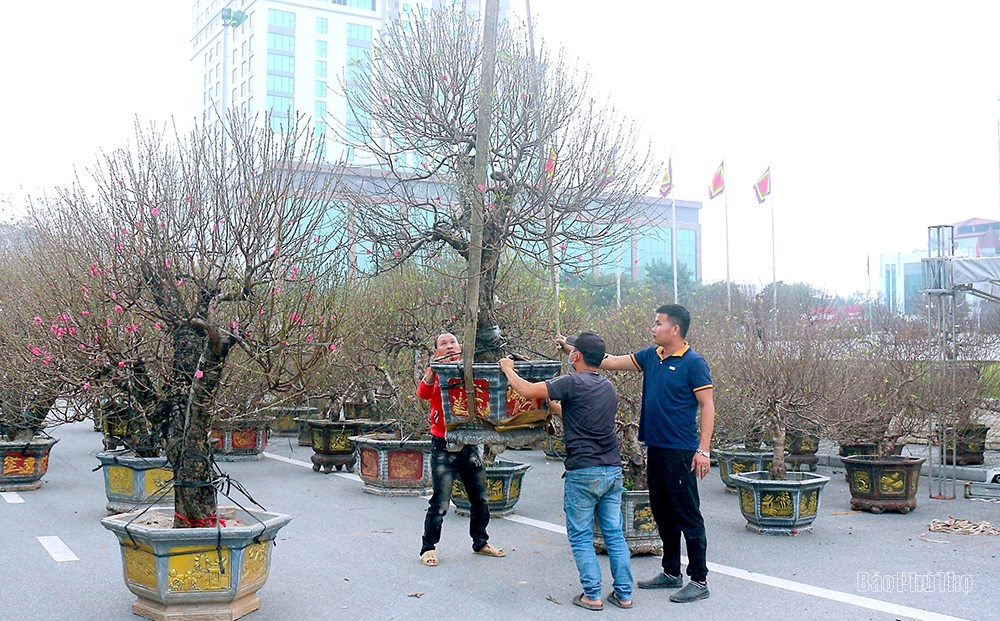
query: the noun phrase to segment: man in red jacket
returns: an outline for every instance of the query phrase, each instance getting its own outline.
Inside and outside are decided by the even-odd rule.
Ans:
[[[505,557],[504,551],[488,543],[487,527],[490,519],[485,471],[478,447],[473,445],[466,445],[456,451],[448,451],[445,439],[446,428],[442,406],[442,396],[439,379],[429,366],[417,388],[417,396],[430,402],[430,418],[432,438],[432,452],[431,461],[433,484],[433,493],[426,513],[420,559],[425,566],[438,566],[438,560],[435,548],[440,539],[443,520],[450,503],[453,483],[456,475],[460,477],[468,494],[471,505],[470,516],[470,535],[473,540],[473,551],[478,554],[495,557]],[[437,362],[456,362],[461,360],[462,349],[455,336],[445,332],[435,339],[432,361]]]

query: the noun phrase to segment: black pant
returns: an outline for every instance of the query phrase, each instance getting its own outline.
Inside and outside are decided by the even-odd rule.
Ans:
[[[704,521],[700,511],[700,501],[695,473],[690,470],[694,451],[648,446],[648,478],[651,509],[663,544],[662,566],[664,573],[674,576],[680,576],[680,537],[683,532],[689,561],[687,573],[693,581],[705,582],[707,575],[706,557],[707,543]]]
[[[476,446],[465,446],[461,451],[451,452],[445,450],[445,441],[434,437],[431,458],[433,485],[433,492],[426,514],[422,541],[421,554],[429,550],[433,550],[440,539],[443,519],[447,512],[451,499],[453,483],[456,475],[461,478],[471,504],[470,517],[470,535],[473,540],[473,550],[478,551],[488,543],[487,527],[490,519],[485,471]]]

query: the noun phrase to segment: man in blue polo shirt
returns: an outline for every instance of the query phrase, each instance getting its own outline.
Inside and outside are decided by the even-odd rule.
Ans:
[[[715,415],[711,376],[707,362],[684,341],[690,324],[690,314],[682,305],[664,305],[657,309],[652,328],[653,345],[632,354],[604,357],[600,369],[643,372],[643,395],[638,438],[647,444],[648,479],[651,508],[664,546],[661,572],[651,579],[637,581],[640,588],[681,588],[669,598],[675,602],[691,602],[708,597],[706,555],[706,534],[696,480],[706,476],[710,467],[709,451]],[[684,586],[680,570],[680,538],[683,533],[689,560],[687,571],[690,581]],[[565,339],[555,340],[561,349],[566,350]],[[699,431],[697,412],[701,408],[701,426]]]

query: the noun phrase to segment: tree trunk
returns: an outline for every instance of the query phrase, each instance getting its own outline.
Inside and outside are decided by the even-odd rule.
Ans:
[[[787,478],[784,452],[785,452],[785,442],[786,426],[782,423],[775,423],[772,428],[773,454],[773,458],[771,472],[773,478],[777,480],[784,480]]]
[[[207,331],[200,327],[182,326],[174,331],[173,385],[179,387],[168,398],[170,411],[168,457],[173,466],[174,480],[175,512],[174,528],[215,526],[216,522],[216,491],[212,485],[212,455],[209,436],[212,423],[211,404],[228,352],[228,347],[211,348]],[[202,377],[197,377],[199,369]]]

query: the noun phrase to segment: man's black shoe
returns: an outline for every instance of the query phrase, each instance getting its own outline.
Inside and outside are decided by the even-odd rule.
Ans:
[[[669,588],[680,588],[683,584],[683,578],[680,576],[668,576],[661,571],[654,577],[648,580],[640,580],[636,583],[638,587],[644,589]]]
[[[709,597],[709,590],[706,584],[700,584],[690,580],[682,589],[671,595],[669,599],[673,602],[682,603],[686,603],[704,599]]]

